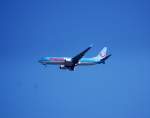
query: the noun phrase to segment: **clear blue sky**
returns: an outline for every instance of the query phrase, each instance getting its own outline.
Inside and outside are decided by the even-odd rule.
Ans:
[[[47,0],[43,1],[35,0],[1,0],[0,3],[0,73],[0,118],[150,118],[150,33],[150,2],[147,0],[126,0],[122,1],[116,0],[90,0]],[[62,71],[56,66],[49,66],[45,68],[37,62],[43,56],[73,56],[84,49],[91,44],[92,42],[94,45],[93,49],[87,53],[86,57],[95,56],[103,46],[108,46],[112,56],[105,65],[99,65],[91,67],[80,67],[74,72]]]

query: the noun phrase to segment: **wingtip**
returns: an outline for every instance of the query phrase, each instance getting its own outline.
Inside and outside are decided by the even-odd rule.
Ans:
[[[94,45],[95,44],[90,44],[92,45],[88,46],[92,48]]]

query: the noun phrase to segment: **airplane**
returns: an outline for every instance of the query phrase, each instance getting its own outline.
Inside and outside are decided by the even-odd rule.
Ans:
[[[101,50],[97,56],[90,58],[83,58],[83,57],[93,46],[94,45],[90,45],[90,46],[75,56],[71,58],[72,57],[44,57],[39,60],[39,64],[40,63],[44,65],[61,65],[59,66],[61,70],[62,69],[66,69],[72,71],[74,71],[76,66],[84,65],[85,66],[91,65],[102,64],[100,63],[105,64],[105,62],[111,55],[112,54],[107,54],[107,47],[105,47]]]

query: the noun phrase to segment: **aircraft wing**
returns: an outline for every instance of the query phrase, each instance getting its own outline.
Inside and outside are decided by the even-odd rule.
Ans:
[[[72,63],[73,61],[74,65],[78,63],[81,58],[92,48],[92,45],[91,45],[83,51],[79,53],[79,54],[72,58]]]

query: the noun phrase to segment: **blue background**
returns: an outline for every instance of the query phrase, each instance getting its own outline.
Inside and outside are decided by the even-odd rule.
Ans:
[[[0,117],[3,118],[84,118],[150,118],[150,49],[150,2],[147,0],[127,0],[123,1],[115,0],[54,0],[41,1],[35,0],[24,0],[20,1],[14,0],[1,0],[0,3],[0,72]],[[97,55],[97,54],[103,46],[109,47],[109,52],[112,53],[112,57],[104,64],[88,67],[77,67],[76,71],[74,72],[59,70],[58,66],[49,66],[46,68],[37,62],[42,56],[74,56],[91,44],[92,42],[94,45],[93,49],[87,53],[86,57],[91,57]]]

